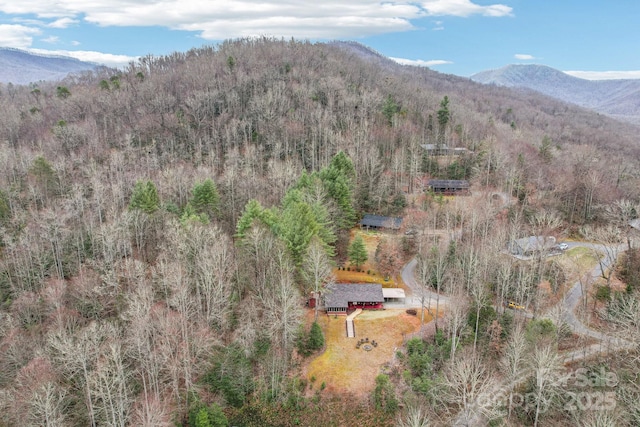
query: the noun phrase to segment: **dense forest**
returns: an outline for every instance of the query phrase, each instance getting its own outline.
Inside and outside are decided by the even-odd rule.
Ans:
[[[0,87],[0,348],[0,425],[92,426],[345,425],[471,425],[480,417],[493,425],[636,425],[640,420],[635,349],[629,346],[640,328],[640,301],[636,284],[640,263],[628,222],[638,216],[640,197],[640,144],[637,127],[536,94],[515,92],[420,68],[400,66],[357,44],[252,39],[232,41],[161,57],[145,57],[121,70],[106,69],[74,76],[55,84]],[[345,398],[310,386],[298,369],[308,355],[322,350],[322,336],[306,317],[305,296],[330,280],[332,268],[344,266],[350,260],[350,231],[364,213],[401,216],[415,229],[445,230],[456,238],[437,241],[427,234],[402,239],[401,258],[417,257],[416,280],[421,286],[455,296],[429,334],[407,340],[385,375],[378,376],[371,398]],[[580,265],[538,258],[526,263],[499,255],[509,240],[531,235],[552,235],[597,243],[605,253],[622,244],[627,250],[615,271],[606,271],[580,305],[588,325],[597,325],[608,338],[606,360],[599,356],[578,362],[588,373],[616,368],[615,409],[567,411],[567,395],[548,379],[564,370],[562,350],[588,348],[596,337],[580,338],[548,304],[562,297],[565,283],[575,278]],[[492,197],[480,198],[472,208],[423,192],[427,178],[469,180],[474,193],[499,194],[514,202],[496,207]],[[494,377],[506,378],[531,401],[517,407],[475,404],[478,396],[495,389]],[[523,320],[494,302],[514,298],[544,316]],[[424,146],[464,148],[459,156],[434,156]]]

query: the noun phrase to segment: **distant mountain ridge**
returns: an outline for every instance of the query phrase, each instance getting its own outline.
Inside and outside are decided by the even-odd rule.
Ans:
[[[509,87],[530,89],[560,100],[578,105],[619,119],[636,123],[640,123],[640,79],[600,80],[587,80],[575,77],[547,66],[537,65],[512,64],[496,70],[489,70],[475,74],[470,77],[474,81],[485,84],[492,84]]]
[[[52,81],[61,80],[71,73],[75,73],[94,69],[100,65],[94,63],[84,62],[74,58],[61,56],[49,56],[36,54],[17,49],[9,48],[0,48],[0,82],[24,85],[27,84],[40,81]]]

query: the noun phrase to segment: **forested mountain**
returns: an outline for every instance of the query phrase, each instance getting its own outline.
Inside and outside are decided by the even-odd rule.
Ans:
[[[44,81],[52,81],[61,80],[70,74],[94,70],[100,65],[85,62],[69,57],[40,55],[31,53],[17,49],[5,48],[0,48],[0,83],[8,83],[24,85]]]
[[[512,64],[496,70],[484,71],[471,76],[472,80],[482,83],[515,88],[524,88],[533,90],[563,101],[575,104],[616,118],[634,123],[640,124],[640,79],[629,79],[593,81],[578,78],[546,66],[538,65],[520,65]]]
[[[536,234],[542,227],[579,237],[607,221],[607,208],[616,201],[640,199],[640,149],[637,128],[541,95],[490,86],[420,68],[401,66],[349,45],[261,39],[234,41],[161,57],[145,57],[121,71],[101,69],[54,83],[0,88],[0,425],[224,425],[225,416],[235,425],[317,425],[324,424],[393,425],[395,413],[369,401],[322,395],[319,384],[311,393],[299,371],[304,298],[323,279],[311,273],[346,263],[349,231],[363,213],[401,215],[406,207],[423,212],[430,227],[458,229],[461,241],[438,260],[450,263],[449,273],[436,276],[436,283],[465,283],[460,295],[471,295],[471,283],[491,284],[502,271],[504,288],[551,275],[542,264],[520,269],[494,257],[510,236]],[[515,203],[499,213],[485,207],[470,215],[447,207],[443,200],[416,202],[428,177],[469,180],[473,187],[513,195]],[[461,157],[441,159],[430,156],[423,144],[467,148]],[[420,387],[398,386],[398,395],[410,388],[427,401],[429,379],[423,378]],[[533,305],[539,299],[532,287],[522,288]],[[456,354],[438,353],[440,368]],[[473,274],[461,273],[469,264],[482,266]],[[406,257],[412,255],[426,244],[406,248]],[[455,347],[457,329],[446,329]],[[435,250],[423,259],[436,262]],[[424,359],[427,347],[414,348]],[[467,345],[474,339],[467,328]]]

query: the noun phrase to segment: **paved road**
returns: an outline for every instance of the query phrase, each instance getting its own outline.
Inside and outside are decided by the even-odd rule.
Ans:
[[[584,247],[596,250],[604,255],[602,260],[597,264],[590,274],[592,280],[576,281],[572,287],[567,292],[563,300],[563,318],[567,324],[573,328],[574,332],[600,340],[604,339],[605,335],[597,331],[590,328],[579,320],[575,314],[576,308],[583,297],[583,287],[582,283],[588,283],[602,277],[603,271],[609,269],[619,254],[625,250],[625,245],[620,245],[614,248],[607,249],[605,245],[589,243],[575,242],[570,242],[568,248],[577,247]]]
[[[568,352],[563,354],[565,363],[589,357],[610,350],[631,350],[637,348],[637,344],[633,341],[604,334],[585,325],[576,315],[576,309],[583,297],[583,286],[578,280],[566,294],[563,301],[563,319],[573,330],[577,334],[590,337],[598,340],[598,342],[585,348]],[[579,246],[586,247],[597,250],[604,254],[603,258],[590,273],[591,279],[595,280],[603,276],[603,270],[608,270],[621,253],[625,251],[626,247],[624,244],[613,248],[608,248],[604,245],[589,243],[574,243],[569,244],[570,248]]]
[[[415,271],[417,264],[417,259],[414,258],[404,266],[401,272],[402,281],[411,289],[411,301],[417,302],[419,308],[421,306],[420,301],[424,295],[425,307],[431,307],[435,308],[439,296],[439,303],[446,305],[449,303],[449,297],[442,293],[439,294],[429,288],[424,289],[415,281]]]

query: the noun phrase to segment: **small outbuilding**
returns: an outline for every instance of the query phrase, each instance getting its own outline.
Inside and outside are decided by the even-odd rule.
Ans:
[[[403,219],[400,217],[390,217],[377,215],[365,214],[360,223],[360,228],[371,229],[380,229],[399,230],[402,224]]]
[[[428,187],[433,193],[447,195],[468,195],[470,192],[470,185],[468,181],[464,180],[445,180],[433,179],[428,181]]]
[[[511,241],[508,245],[508,250],[512,255],[523,256],[530,256],[544,252],[551,252],[556,246],[556,241],[555,237],[549,236],[531,236]]]
[[[421,147],[426,151],[428,155],[433,156],[458,156],[466,153],[470,151],[465,148],[461,147],[450,147],[445,144],[422,144]]]

